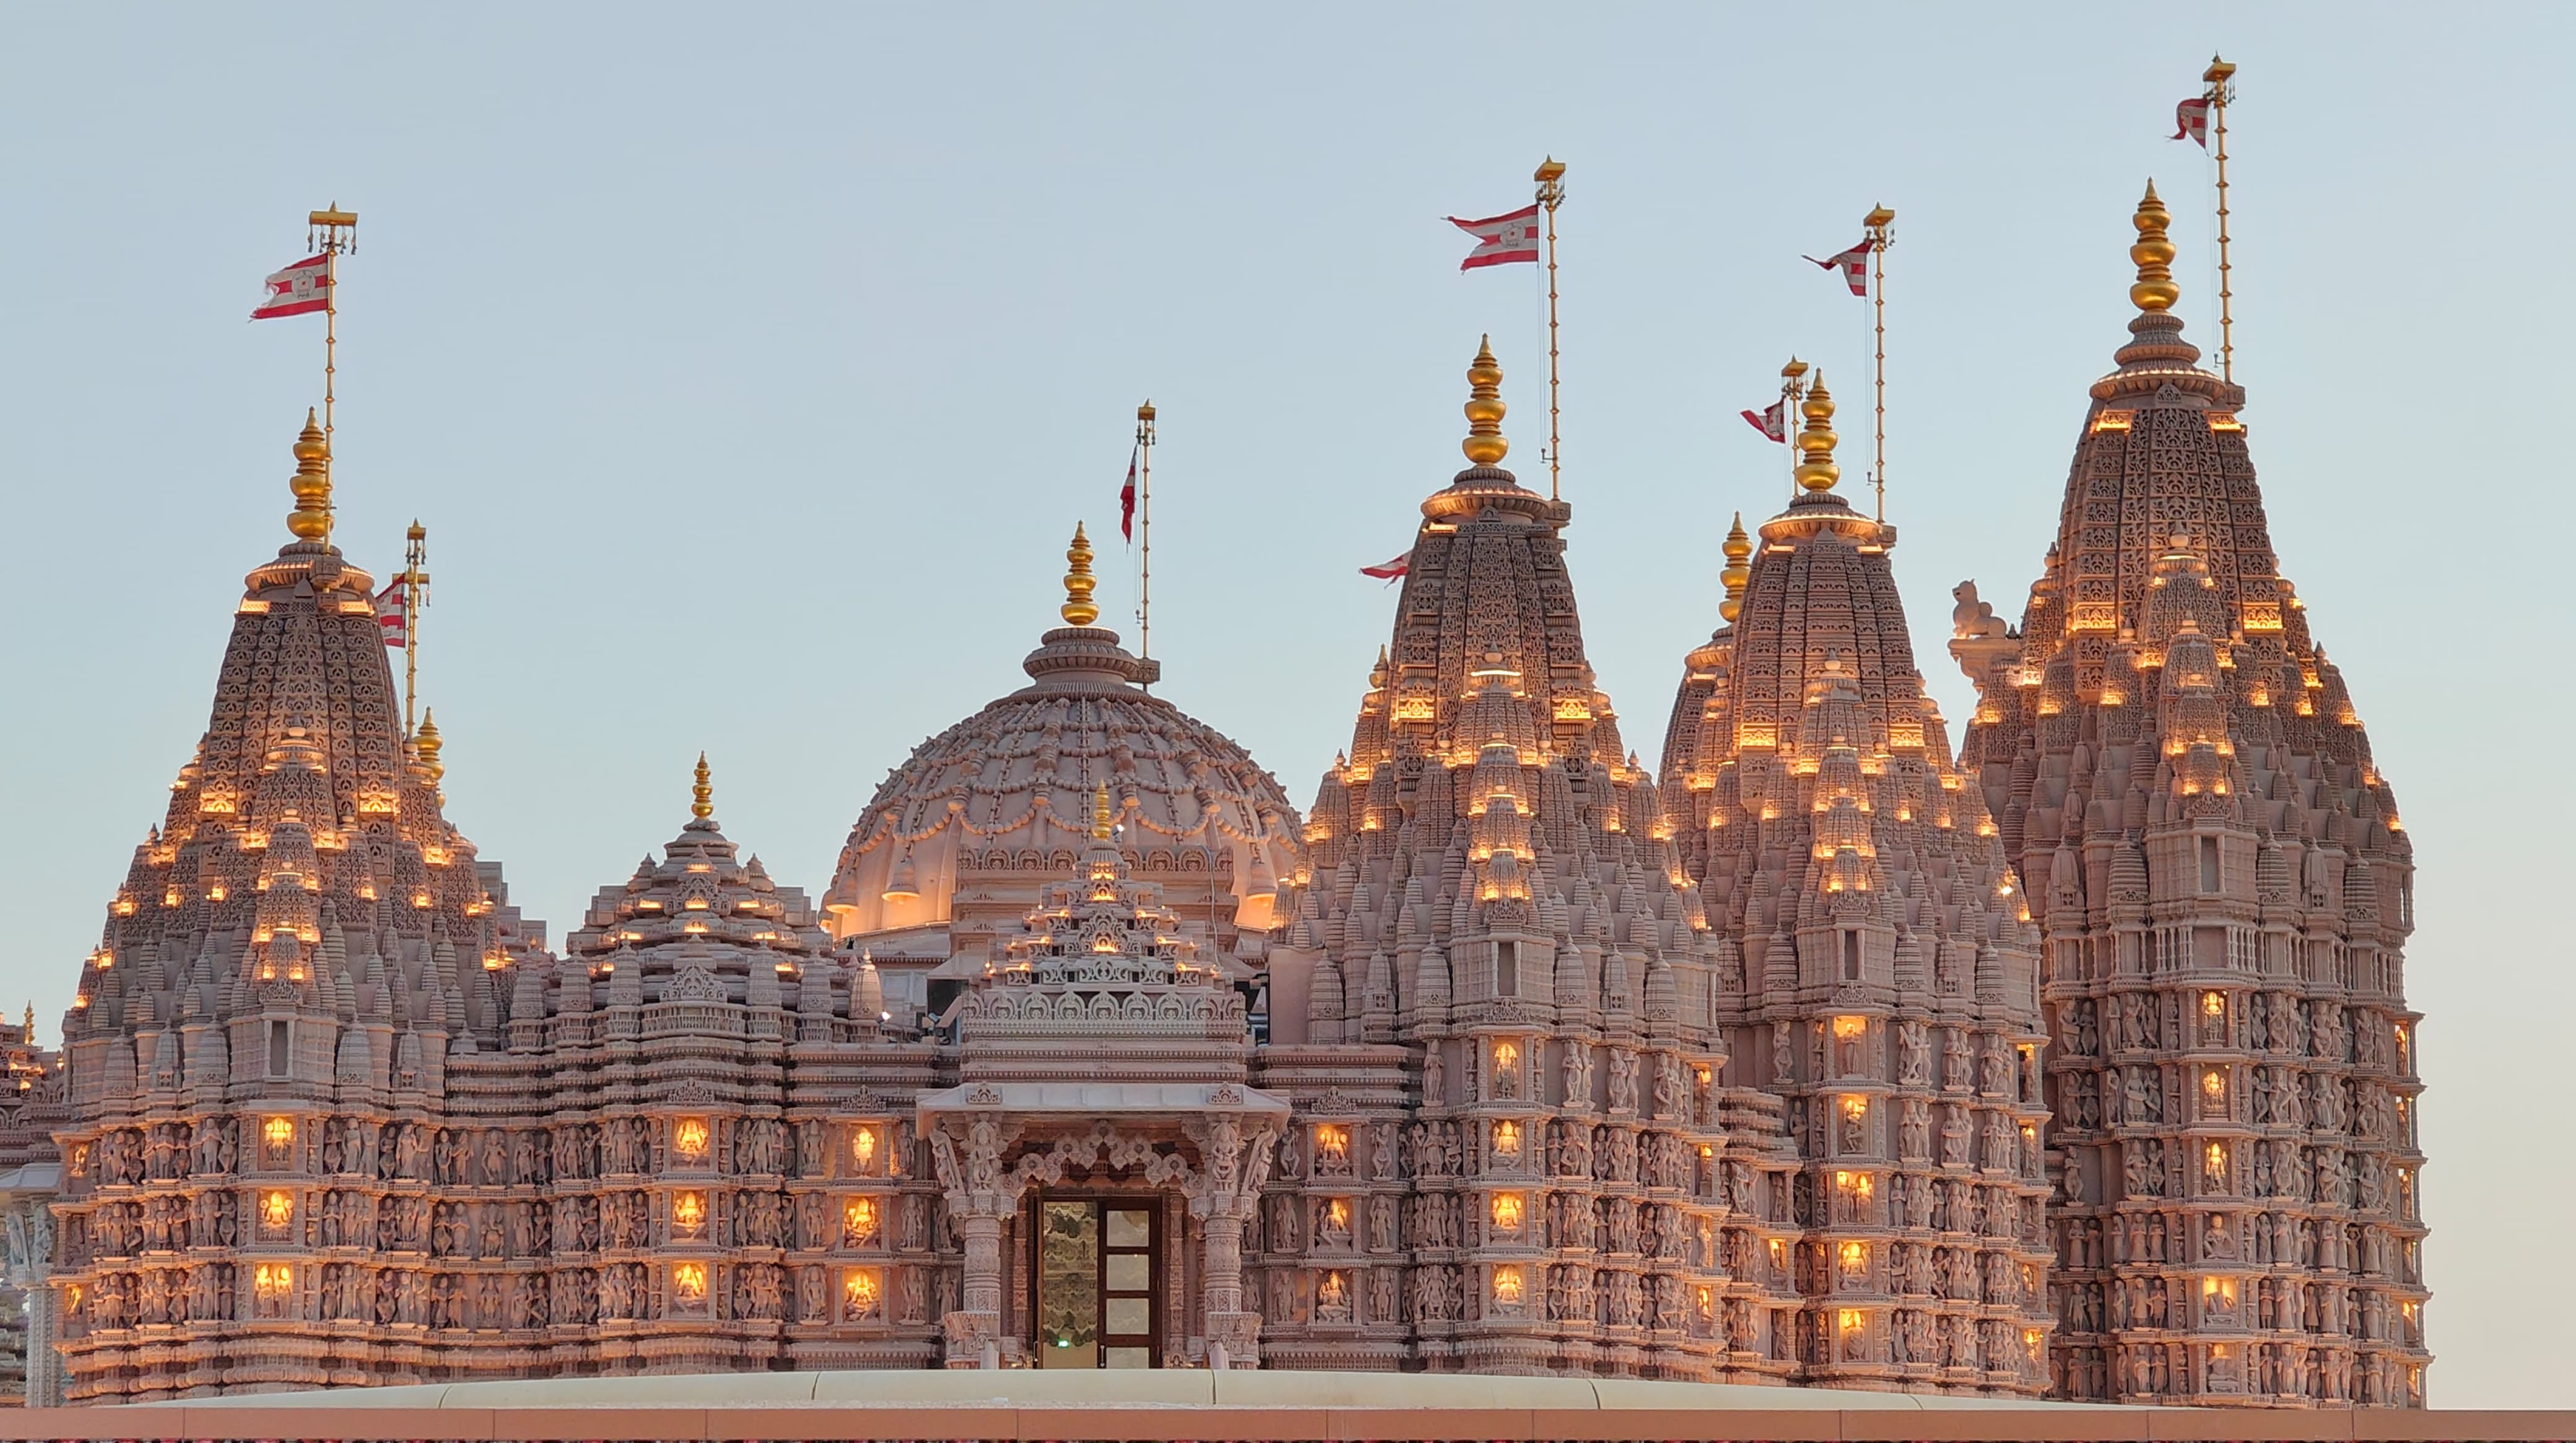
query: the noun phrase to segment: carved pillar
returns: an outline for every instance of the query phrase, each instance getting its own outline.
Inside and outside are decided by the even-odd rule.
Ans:
[[[1027,1182],[1025,1173],[1004,1174],[999,1161],[1012,1136],[990,1113],[978,1113],[969,1118],[942,1119],[930,1133],[934,1164],[963,1244],[960,1308],[942,1317],[947,1367],[997,1369],[1001,1366],[1002,1310],[1005,1283],[1001,1236]]]
[[[1278,1131],[1269,1127],[1256,1128],[1247,1138],[1236,1119],[1221,1114],[1193,1133],[1202,1153],[1202,1169],[1187,1183],[1192,1211],[1203,1217],[1202,1304],[1209,1368],[1258,1368],[1261,1315],[1244,1308],[1241,1249],[1245,1226],[1278,1151]]]

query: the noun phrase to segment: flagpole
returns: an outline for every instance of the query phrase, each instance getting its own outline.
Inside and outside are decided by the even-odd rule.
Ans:
[[[1150,494],[1151,458],[1155,437],[1156,409],[1149,400],[1138,406],[1136,440],[1139,462],[1138,510],[1140,545],[1140,581],[1138,605],[1139,633],[1139,658],[1150,658]]]
[[[2232,297],[2229,252],[2229,227],[2228,184],[2226,168],[2226,107],[2234,88],[2232,77],[2237,67],[2216,55],[2202,77],[2209,87],[2206,94],[2215,131],[2217,220],[2222,380],[2232,384]]]
[[[415,519],[407,530],[403,601],[405,666],[404,685],[404,736],[407,742],[415,735],[414,714],[417,651],[418,615],[425,602],[429,576],[423,568],[425,561],[425,528]]]
[[[1809,364],[1793,356],[1781,370],[1784,413],[1782,421],[1784,442],[1798,429],[1798,406],[1804,394],[1804,376],[1809,368]],[[1788,446],[1784,454],[1784,463],[1791,479],[1790,496],[1794,500],[1798,492],[1795,480],[1796,452],[1794,446]]]
[[[336,366],[336,257],[345,250],[354,251],[355,213],[340,211],[335,202],[327,208],[308,213],[309,242],[321,251],[325,260],[326,354],[323,428],[327,455],[333,432]],[[329,545],[331,513],[326,510],[324,544]]]
[[[1873,277],[1872,291],[1875,335],[1875,467],[1876,521],[1884,522],[1885,475],[1884,254],[1892,243],[1893,210],[1877,204],[1863,220],[1871,246]]]
[[[1559,420],[1558,290],[1555,222],[1557,210],[1565,195],[1562,177],[1567,167],[1549,156],[1534,173],[1537,200],[1545,210],[1548,288],[1549,370],[1550,415],[1548,456],[1552,500],[1560,499],[1561,442]]]

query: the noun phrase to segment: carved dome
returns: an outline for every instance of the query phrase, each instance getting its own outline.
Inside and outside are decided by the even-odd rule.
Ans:
[[[1143,689],[1159,677],[1159,664],[1124,652],[1114,630],[1075,624],[1049,630],[1023,663],[1031,682],[926,741],[884,781],[850,832],[823,902],[832,933],[907,954],[944,956],[1010,933],[1046,883],[1070,878],[1087,843],[1095,793],[1103,786],[1125,850],[1189,920],[1206,923],[1221,949],[1243,954],[1228,928],[1251,940],[1270,928],[1276,887],[1304,865],[1297,813],[1274,778],[1228,737]],[[1077,575],[1087,583],[1088,549],[1078,541]]]

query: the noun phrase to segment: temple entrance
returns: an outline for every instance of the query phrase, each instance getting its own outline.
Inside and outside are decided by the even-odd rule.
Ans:
[[[1035,1362],[1039,1368],[1129,1369],[1157,1367],[1161,1353],[1161,1199],[1135,1196],[1086,1197],[1042,1194],[1034,1206],[1033,1308]]]

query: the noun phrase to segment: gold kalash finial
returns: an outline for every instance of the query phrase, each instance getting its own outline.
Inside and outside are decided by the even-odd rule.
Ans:
[[[700,820],[711,818],[713,813],[710,771],[705,752],[701,751],[694,770],[692,813],[693,817]]]
[[[292,449],[298,465],[289,483],[296,505],[287,519],[287,529],[299,541],[326,543],[331,527],[331,455],[329,442],[312,409],[308,408],[308,418]]]
[[[444,743],[434,721],[434,708],[424,712],[422,722],[413,739],[413,746],[424,773],[434,787],[443,779],[444,769],[440,756]]]
[[[1811,494],[1832,490],[1841,472],[1833,458],[1838,436],[1830,424],[1836,408],[1819,367],[1799,406],[1805,423],[1795,440],[1801,458],[1793,473],[1798,484]]]
[[[1722,552],[1727,560],[1720,577],[1726,592],[1720,608],[1722,619],[1731,625],[1738,617],[1742,607],[1742,599],[1749,580],[1749,567],[1747,563],[1752,547],[1739,512],[1735,513],[1730,531],[1722,544]]]
[[[1490,350],[1490,335],[1481,338],[1479,351],[1466,372],[1472,392],[1463,409],[1470,424],[1469,435],[1461,441],[1462,451],[1471,464],[1478,467],[1496,467],[1509,452],[1510,443],[1501,433],[1500,424],[1508,409],[1498,393],[1504,373]]]
[[[1093,552],[1082,525],[1079,521],[1066,555],[1069,568],[1063,579],[1067,597],[1060,608],[1060,616],[1070,627],[1089,627],[1099,616],[1099,608],[1091,597],[1097,583],[1091,572]]]
[[[1096,789],[1094,801],[1091,835],[1094,840],[1108,840],[1112,834],[1112,813],[1107,784],[1103,781]]]
[[[2166,234],[2170,218],[2150,179],[2132,220],[2139,239],[2130,247],[2130,255],[2137,268],[2137,279],[2128,292],[2132,301],[2141,311],[2158,312],[2170,309],[2179,298],[2179,287],[2173,280],[2169,266],[2177,250]]]

